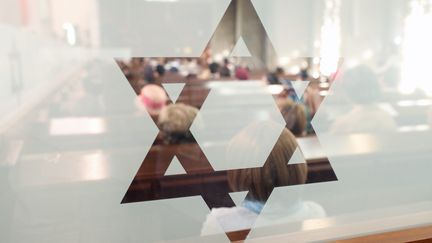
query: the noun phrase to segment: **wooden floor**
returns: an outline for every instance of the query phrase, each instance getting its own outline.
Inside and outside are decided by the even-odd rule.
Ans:
[[[428,243],[432,242],[432,226],[427,226],[425,227],[415,228],[397,231],[383,233],[348,239],[333,241],[333,243]],[[234,240],[248,235],[249,230],[245,231],[241,231],[229,233],[228,236],[232,241],[232,242],[239,243],[245,242],[242,240]]]
[[[411,242],[420,243],[432,242],[432,226],[427,226],[425,227],[416,228],[410,229],[397,231],[384,233],[361,237],[343,240],[336,241],[333,243],[374,243],[378,242],[383,243],[388,243]]]

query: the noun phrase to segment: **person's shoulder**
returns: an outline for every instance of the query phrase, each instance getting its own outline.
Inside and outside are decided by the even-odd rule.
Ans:
[[[213,208],[207,216],[206,220],[203,225],[201,232],[202,236],[203,235],[215,234],[220,233],[221,230],[227,232],[237,231],[251,228],[253,223],[258,215],[245,208],[240,206],[241,207],[221,208]]]
[[[306,201],[302,203],[305,210],[305,213],[308,214],[314,218],[325,217],[326,215],[326,213],[323,207],[317,203],[316,203],[312,201]]]

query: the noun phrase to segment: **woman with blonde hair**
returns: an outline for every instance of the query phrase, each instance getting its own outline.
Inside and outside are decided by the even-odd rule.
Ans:
[[[266,153],[266,145],[275,143],[271,136],[267,136],[273,129],[280,129],[279,126],[270,122],[261,122],[252,124],[234,137],[229,144],[227,151],[227,156],[229,160],[235,160],[240,163],[244,169],[229,170],[227,173],[228,184],[233,192],[247,192],[247,196],[241,204],[231,208],[213,208],[202,227],[201,235],[217,234],[221,226],[225,232],[230,232],[251,229],[275,187],[284,187],[292,185],[305,184],[307,177],[307,168],[306,164],[288,164],[297,147],[297,143],[295,137],[288,129],[284,128],[280,136],[266,160],[261,168],[249,168],[248,163],[260,157]],[[266,224],[283,223],[324,216],[325,213],[321,206],[313,202],[304,201],[294,193],[282,195],[272,199],[272,207],[266,207],[266,215],[259,219]]]
[[[262,167],[263,168],[248,168],[248,162],[257,160],[260,157],[265,157],[265,145],[272,142],[271,137],[263,134],[273,129],[278,129],[278,125],[266,122],[251,125],[235,136],[235,137],[229,144],[227,152],[228,161],[236,160],[236,163],[243,164],[245,169],[228,171],[228,182],[232,191],[249,191],[247,199],[257,202],[264,202],[267,200],[275,186],[284,186],[302,184],[306,183],[307,171],[306,164],[293,165],[287,166],[297,147],[296,139],[288,129],[284,129]]]
[[[286,128],[289,130],[297,137],[303,136],[306,130],[307,122],[305,107],[301,104],[295,102],[290,99],[279,99],[277,104],[286,122]]]

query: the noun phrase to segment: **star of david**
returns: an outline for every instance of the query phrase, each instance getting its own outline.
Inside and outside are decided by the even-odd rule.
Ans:
[[[191,149],[186,146],[181,145],[166,149],[161,153],[148,153],[144,159],[139,171],[133,180],[121,203],[123,204],[195,196],[201,196],[209,208],[209,209],[221,207],[233,207],[237,206],[230,196],[230,193],[237,192],[248,192],[248,196],[253,188],[252,184],[244,186],[235,191],[229,186],[226,180],[226,176],[231,170],[216,171],[212,166],[192,134],[191,142],[196,145]],[[268,43],[270,55],[276,56],[276,52],[258,15],[251,1],[252,0],[244,0],[243,7],[255,16],[254,20],[243,24],[243,25],[252,24],[259,28],[264,35],[264,41]],[[204,94],[193,99],[183,98],[181,97],[188,97],[188,91],[195,84],[191,81],[186,79],[185,85],[179,96],[182,103],[200,108],[204,103],[210,91],[207,87],[203,89]],[[216,29],[207,46],[209,46],[213,39],[220,34],[223,27],[224,19],[227,18],[227,13],[235,9],[235,4],[236,0],[232,0],[224,15],[220,21]],[[174,158],[177,158],[181,165],[185,170],[186,174],[166,175],[167,170]],[[250,50],[252,57],[258,59],[261,63],[265,63],[254,50]],[[242,38],[247,44],[253,36],[242,35],[237,38]],[[273,188],[291,186],[285,183],[276,182]],[[262,170],[265,165],[260,168],[238,169],[238,171],[245,170]],[[158,142],[160,131],[153,144],[155,146]],[[287,164],[286,167],[297,166],[296,164]],[[177,102],[170,97],[170,102],[175,103]],[[337,180],[335,173],[332,180]],[[194,163],[190,163],[192,156]]]

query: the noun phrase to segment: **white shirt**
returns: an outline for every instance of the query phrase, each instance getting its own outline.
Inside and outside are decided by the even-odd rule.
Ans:
[[[338,117],[332,125],[331,131],[337,133],[370,133],[391,132],[395,132],[397,128],[396,122],[394,120],[388,113],[376,105],[366,105],[364,106],[358,106],[352,109],[352,111],[342,116]]]
[[[203,225],[201,232],[201,235],[206,235],[219,234],[223,231],[228,232],[238,231],[252,228],[259,217],[260,225],[263,226],[267,226],[281,224],[291,222],[297,222],[309,219],[320,218],[325,217],[326,213],[322,207],[316,203],[311,201],[300,201],[295,205],[285,208],[281,206],[276,206],[266,207],[263,211],[264,213],[259,216],[258,214],[242,206],[227,208],[218,208],[212,209]]]

